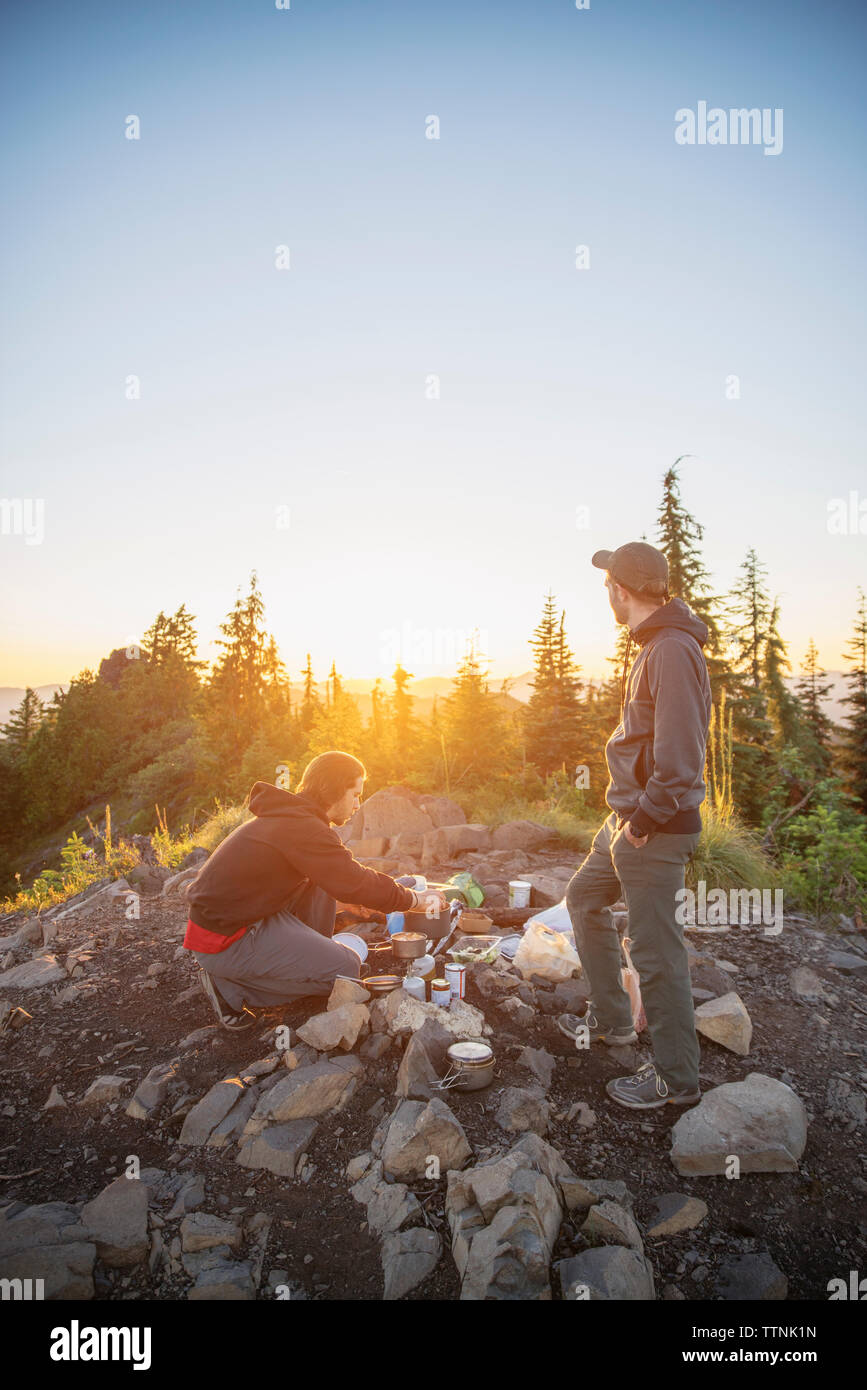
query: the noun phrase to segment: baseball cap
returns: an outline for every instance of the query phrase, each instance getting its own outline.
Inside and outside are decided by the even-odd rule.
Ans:
[[[592,565],[607,572],[618,583],[636,592],[641,592],[650,588],[667,590],[669,574],[667,560],[664,553],[645,542],[629,542],[614,550],[598,550],[592,557]]]

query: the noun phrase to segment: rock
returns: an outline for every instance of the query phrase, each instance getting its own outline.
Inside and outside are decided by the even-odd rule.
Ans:
[[[82,1106],[94,1107],[109,1104],[119,1099],[123,1091],[129,1084],[129,1078],[116,1075],[104,1075],[96,1078],[90,1085],[78,1103]]]
[[[472,982],[484,998],[504,998],[520,986],[521,982],[520,978],[506,971],[494,969],[489,966],[474,966],[472,973]]]
[[[441,1099],[435,1098],[426,1103],[409,1100],[403,1101],[391,1117],[382,1150],[383,1169],[386,1176],[396,1179],[419,1179],[426,1176],[430,1157],[438,1158],[441,1175],[453,1168],[461,1168],[473,1152],[462,1127],[448,1106]]]
[[[847,952],[831,951],[828,957],[828,964],[839,971],[846,974],[867,975],[867,958]],[[0,976],[0,983],[6,977]]]
[[[422,862],[424,867],[439,863],[451,863],[463,852],[488,848],[491,841],[491,831],[487,826],[480,824],[463,824],[432,829],[423,835]]]
[[[345,1170],[348,1180],[353,1184],[359,1181],[367,1171],[373,1161],[373,1157],[371,1151],[366,1151],[352,1158],[347,1165]]]
[[[685,1230],[692,1229],[699,1225],[707,1216],[708,1208],[706,1203],[700,1199],[683,1193],[669,1192],[654,1199],[651,1218],[651,1224],[645,1232],[648,1239],[677,1234]]]
[[[317,1050],[302,1042],[282,1053],[284,1066],[291,1071],[304,1067],[316,1064],[320,1059],[320,1055]]]
[[[503,824],[495,829],[492,834],[493,849],[512,851],[518,850],[531,853],[557,838],[556,833],[550,828],[528,820],[519,820]]]
[[[165,883],[173,876],[170,870],[164,866],[157,864],[146,864],[142,863],[135,866],[127,872],[126,878],[130,888],[144,896],[154,896],[160,894]]]
[[[351,850],[356,859],[381,858],[385,857],[389,842],[387,837],[381,836],[370,836],[360,839],[351,841]]]
[[[151,1113],[161,1105],[165,1099],[169,1085],[177,1074],[179,1059],[175,1059],[169,1062],[160,1063],[153,1067],[139,1085],[126,1108],[126,1114],[137,1119],[147,1119]]]
[[[415,1099],[429,1099],[438,1093],[438,1082],[447,1069],[446,1049],[454,1042],[454,1036],[435,1019],[429,1017],[416,1032],[410,1035],[398,1072],[396,1094],[401,1097]]]
[[[748,1055],[752,1034],[752,1024],[747,1009],[737,992],[730,992],[720,997],[702,1004],[695,1011],[696,1028],[698,1032],[741,1056]]]
[[[353,838],[368,838],[383,837],[389,840],[405,832],[425,833],[433,829],[433,821],[405,791],[382,789],[366,799],[360,810],[358,826]]]
[[[471,1242],[461,1289],[461,1300],[480,1301],[500,1300],[517,1301],[550,1300],[549,1270],[550,1250],[535,1210],[529,1206],[514,1207],[506,1205],[496,1212],[490,1224],[476,1233]]]
[[[184,1037],[178,1045],[182,1052],[201,1045],[211,1040],[217,1032],[218,1025],[212,1024],[193,1031]]]
[[[362,1003],[348,1003],[314,1016],[298,1028],[298,1035],[304,1042],[322,1052],[326,1052],[340,1047],[348,1051],[354,1046],[359,1036],[369,1024],[369,1012]]]
[[[741,1172],[796,1171],[806,1143],[807,1119],[805,1107],[794,1091],[783,1083],[760,1073],[750,1073],[744,1081],[723,1084],[704,1094],[700,1103],[681,1116],[673,1127],[671,1159],[680,1174],[724,1174],[729,1156],[738,1156]]]
[[[161,890],[161,895],[165,897],[173,896],[178,897],[186,896],[187,887],[197,877],[201,865],[195,865],[189,868],[179,871],[164,881]]]
[[[690,974],[692,985],[696,988],[707,990],[713,998],[727,994],[731,989],[731,980],[728,974],[710,962],[704,957],[699,957],[690,961]]]
[[[610,1199],[631,1210],[634,1198],[625,1183],[619,1180],[581,1179],[570,1173],[558,1177],[558,1184],[563,1195],[566,1207],[570,1212],[586,1210],[595,1204]]]
[[[138,1180],[119,1177],[107,1186],[98,1196],[83,1207],[80,1220],[95,1243],[98,1256],[108,1267],[128,1269],[147,1258],[149,1247],[147,1223],[148,1203],[148,1187]]]
[[[195,846],[180,862],[178,866],[179,871],[183,871],[193,867],[200,867],[209,857],[210,852],[202,846]]]
[[[425,1280],[434,1270],[440,1257],[441,1245],[440,1237],[434,1232],[423,1227],[418,1227],[410,1230],[386,1234],[381,1251],[381,1259],[384,1276],[384,1301],[391,1301],[401,1298]]]
[[[590,988],[584,979],[570,979],[557,984],[553,992],[554,1007],[553,1011],[558,1013],[565,1012],[582,1015],[590,995]]]
[[[236,1076],[225,1079],[213,1085],[205,1095],[195,1104],[185,1117],[178,1142],[183,1145],[203,1145],[212,1131],[228,1113],[246,1089],[241,1078]]]
[[[789,976],[790,989],[795,997],[806,1002],[817,1002],[826,1000],[827,996],[823,983],[817,974],[807,966],[799,966],[792,971]]]
[[[523,881],[530,883],[533,890],[532,897],[532,903],[535,908],[546,908],[560,903],[563,899],[567,882],[549,872],[542,871],[522,874]]]
[[[42,1108],[44,1112],[62,1108],[67,1108],[67,1103],[59,1091],[58,1087],[54,1084],[45,1103]]]
[[[529,1069],[538,1080],[546,1092],[550,1086],[556,1064],[556,1059],[544,1049],[537,1049],[530,1047],[524,1047],[516,1059],[518,1064]]]
[[[67,972],[54,955],[43,955],[35,958],[0,973],[0,989],[34,989],[50,985],[66,978]]]
[[[327,1003],[327,1011],[332,1011],[350,1004],[366,1004],[371,998],[370,993],[356,980],[343,977],[337,977]]]
[[[568,1301],[588,1300],[643,1301],[653,1300],[655,1296],[652,1268],[648,1260],[637,1251],[617,1245],[591,1249],[569,1259],[560,1261],[556,1266],[560,1279],[563,1298]]]
[[[296,1176],[300,1158],[307,1151],[318,1126],[317,1121],[310,1119],[296,1119],[283,1124],[270,1126],[260,1133],[244,1137],[235,1159],[239,1165],[251,1169],[265,1169],[280,1176],[291,1178]]]
[[[359,1046],[359,1056],[369,1060],[377,1061],[382,1059],[390,1049],[392,1045],[392,1039],[390,1035],[386,1033],[373,1033]]]
[[[388,1030],[393,1036],[415,1032],[422,1027],[427,1020],[432,1020],[453,1035],[455,1039],[464,1038],[478,1039],[491,1031],[480,1010],[463,1000],[453,999],[449,1008],[415,999],[402,990],[394,990],[384,1001],[388,1012],[388,1001],[396,1000],[391,1007]]]
[[[715,1289],[716,1294],[723,1299],[743,1301],[781,1301],[787,1298],[788,1280],[775,1264],[769,1254],[763,1252],[746,1254],[732,1258],[720,1267]]]
[[[419,802],[420,809],[430,818],[434,828],[464,824],[466,823],[466,815],[462,808],[453,800],[446,796],[436,796],[422,795]]]
[[[356,1181],[350,1189],[350,1193],[355,1201],[366,1206],[372,1199],[383,1180],[383,1167],[381,1159],[374,1159],[368,1166],[361,1177]]]
[[[863,1125],[867,1116],[867,1099],[862,1091],[853,1089],[843,1078],[832,1078],[829,1082],[826,1095],[826,1117],[845,1123],[853,1122],[857,1126]]]
[[[637,1225],[630,1212],[615,1202],[608,1200],[604,1200],[591,1206],[581,1229],[581,1235],[588,1239],[598,1239],[606,1244],[626,1246],[643,1254],[644,1250],[643,1242]]]
[[[247,1122],[253,1114],[258,1098],[257,1090],[250,1086],[245,1090],[225,1117],[211,1132],[206,1141],[206,1147],[223,1148],[240,1136]]]
[[[232,1250],[238,1251],[242,1242],[242,1232],[240,1227],[226,1218],[202,1212],[196,1212],[185,1217],[180,1226],[180,1234],[183,1252],[196,1252],[211,1249],[216,1246],[227,1246]]]
[[[519,1132],[531,1130],[540,1135],[547,1133],[549,1121],[550,1108],[540,1087],[533,1086],[526,1088],[509,1087],[504,1092],[495,1119],[500,1128],[508,1132]]]
[[[357,1089],[358,1079],[331,1062],[321,1062],[311,1066],[302,1067],[283,1078],[264,1095],[260,1097],[253,1115],[245,1127],[245,1135],[260,1133],[268,1122],[283,1123],[292,1119],[316,1118],[332,1110],[341,1110]]]
[[[503,1206],[518,1207],[529,1206],[534,1210],[547,1243],[552,1249],[558,1235],[562,1217],[562,1208],[557,1189],[546,1175],[534,1167],[532,1159],[526,1152],[513,1149],[502,1158],[476,1167],[465,1174],[468,1186],[485,1221],[489,1224],[498,1210]]]
[[[535,1010],[529,1005],[516,997],[511,997],[504,1000],[496,1006],[499,1013],[503,1015],[511,1021],[521,1027],[531,1026],[535,1019]]]
[[[41,1245],[3,1255],[1,1273],[3,1280],[28,1279],[40,1279],[44,1281],[43,1295],[46,1301],[90,1300],[94,1298],[93,1267],[97,1252],[95,1244],[85,1241],[73,1241],[54,1245]]]
[[[166,1219],[170,1221],[182,1216],[187,1212],[197,1209],[205,1201],[205,1189],[204,1180],[201,1175],[191,1174],[173,1194],[175,1198],[172,1208],[168,1213]]]
[[[252,1276],[252,1267],[250,1262],[222,1261],[216,1265],[202,1270],[187,1296],[190,1301],[231,1301],[250,1300],[255,1297],[255,1287]]]
[[[417,1199],[403,1183],[388,1183],[380,1181],[374,1189],[367,1203],[367,1219],[371,1233],[378,1236],[395,1232],[410,1220],[421,1216],[422,1209]]]

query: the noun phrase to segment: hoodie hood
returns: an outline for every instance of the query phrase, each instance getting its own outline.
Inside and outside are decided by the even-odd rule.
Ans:
[[[689,607],[681,598],[674,598],[659,608],[635,628],[631,633],[631,638],[642,647],[662,629],[678,629],[686,632],[696,640],[702,648],[706,643],[708,636],[708,627]]]
[[[273,785],[260,781],[254,784],[249,797],[249,809],[255,817],[286,817],[309,816],[312,812],[327,823],[327,819],[323,811],[313,799],[304,794],[292,793]]]

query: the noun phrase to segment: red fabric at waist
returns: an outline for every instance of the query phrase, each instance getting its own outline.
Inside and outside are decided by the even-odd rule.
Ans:
[[[210,931],[195,924],[192,919],[188,920],[183,946],[187,949],[208,954],[216,954],[222,952],[244,935],[249,928],[245,926],[229,936]]]

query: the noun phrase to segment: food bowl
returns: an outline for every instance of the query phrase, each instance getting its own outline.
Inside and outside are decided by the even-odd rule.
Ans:
[[[466,910],[461,914],[459,923],[462,933],[481,935],[488,934],[493,924],[493,919],[481,912]]]
[[[499,955],[502,937],[495,935],[471,935],[458,937],[453,946],[445,953],[457,963],[468,965],[491,964]]]
[[[363,988],[375,995],[387,994],[402,986],[404,980],[401,976],[390,974],[384,975],[373,975],[359,981]]]

